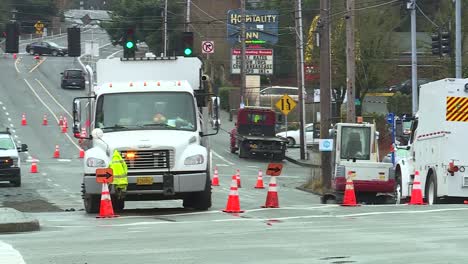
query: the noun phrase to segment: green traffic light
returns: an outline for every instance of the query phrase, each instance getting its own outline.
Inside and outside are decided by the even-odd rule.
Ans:
[[[128,49],[132,49],[134,47],[134,43],[130,41],[129,40],[126,44],[126,46]]]
[[[187,57],[188,56],[192,54],[192,49],[188,48],[185,48],[184,53]]]

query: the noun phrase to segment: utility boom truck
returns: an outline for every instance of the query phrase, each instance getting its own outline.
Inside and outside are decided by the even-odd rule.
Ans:
[[[334,171],[332,179],[332,192],[326,194],[322,197],[324,204],[329,200],[335,200],[339,203],[343,201],[343,196],[346,186],[346,182],[348,177],[352,178],[356,196],[358,201],[364,201],[372,203],[376,201],[381,201],[383,196],[385,203],[388,197],[393,197],[395,186],[394,171],[392,163],[384,163],[379,161],[378,144],[378,133],[375,128],[375,124],[363,123],[337,123],[331,131],[335,144],[333,150],[333,165]]]
[[[206,87],[205,77],[202,73],[202,62],[196,57],[187,58],[181,57],[158,57],[135,59],[105,59],[97,61],[96,70],[96,85],[91,89],[88,97],[76,97],[73,104],[74,124],[73,128],[75,137],[83,139],[81,131],[82,120],[87,120],[86,124],[90,125],[91,136],[86,138],[90,145],[85,152],[82,191],[86,213],[94,213],[99,212],[101,187],[96,181],[96,169],[107,168],[112,158],[115,149],[120,153],[128,168],[128,188],[122,195],[116,195],[115,188],[110,186],[112,201],[116,210],[123,210],[125,201],[148,200],[183,199],[184,207],[206,210],[211,206],[211,187],[210,183],[211,157],[207,136],[216,134],[219,128],[218,124],[211,134],[206,130],[210,123],[207,105],[212,96]],[[214,104],[214,120],[218,120],[218,104]],[[87,66],[90,82],[94,84],[92,70]],[[80,111],[86,106],[86,114]]]
[[[468,126],[468,79],[444,79],[421,85],[419,100],[419,109],[412,125],[409,146],[403,147],[409,151],[409,155],[398,162],[396,166],[396,187],[399,200],[405,200],[411,196],[415,172],[419,172],[423,196],[429,204],[439,203],[443,198],[459,198],[464,199],[468,198],[468,142],[467,138]]]

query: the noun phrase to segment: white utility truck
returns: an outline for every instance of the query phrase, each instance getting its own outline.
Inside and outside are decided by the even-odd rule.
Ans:
[[[348,177],[352,178],[357,199],[360,202],[374,203],[383,199],[383,202],[387,202],[388,198],[394,196],[395,184],[395,175],[392,163],[379,162],[378,141],[378,134],[374,124],[366,123],[337,123],[331,131],[335,144],[334,144],[332,157],[333,171],[331,187],[333,192],[325,194],[322,198],[322,202],[326,203],[329,200],[334,200],[339,203],[343,201],[343,196],[346,186],[346,182]]]
[[[210,182],[211,158],[208,137],[217,133],[219,126],[209,132],[208,102],[213,96],[208,90],[206,83],[207,76],[202,75],[202,61],[195,57],[156,57],[152,58],[123,59],[119,58],[99,60],[96,65],[96,82],[90,90],[89,96],[75,98],[73,103],[74,123],[73,129],[75,137],[83,139],[81,131],[82,121],[88,125],[91,132],[89,137],[85,137],[88,144],[84,158],[84,174],[82,188],[85,209],[87,213],[95,213],[99,211],[100,203],[101,185],[96,182],[96,168],[107,168],[115,150],[119,151],[128,166],[128,187],[123,196],[115,195],[115,189],[110,185],[112,201],[116,210],[123,210],[125,201],[150,200],[164,200],[183,199],[184,207],[206,210],[211,206],[211,186]],[[92,69],[87,65],[90,82],[94,83]],[[214,120],[218,120],[218,108],[214,107]]]
[[[409,149],[409,155],[398,162],[396,166],[396,186],[398,198],[407,199],[411,194],[415,172],[419,171],[423,196],[429,204],[437,203],[443,198],[468,198],[468,172],[464,172],[468,167],[468,79],[444,79],[425,84],[420,86],[419,108],[411,130],[409,146],[403,148]]]

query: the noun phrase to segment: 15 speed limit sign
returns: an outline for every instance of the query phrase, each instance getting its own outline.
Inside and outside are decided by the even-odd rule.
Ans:
[[[202,52],[205,53],[211,54],[214,53],[214,41],[202,41]]]

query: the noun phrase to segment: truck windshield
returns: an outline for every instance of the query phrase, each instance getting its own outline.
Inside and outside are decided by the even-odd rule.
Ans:
[[[172,92],[141,92],[139,93],[125,93],[101,95],[98,99],[96,113],[96,127],[109,131],[125,130],[132,129],[161,129],[196,131],[196,121],[194,101],[193,97],[190,93]]]
[[[370,151],[371,131],[370,127],[342,127],[341,138],[341,159],[370,160]]]
[[[8,137],[4,138],[0,138],[0,150],[5,150],[14,149],[15,147],[15,146],[12,140]]]

